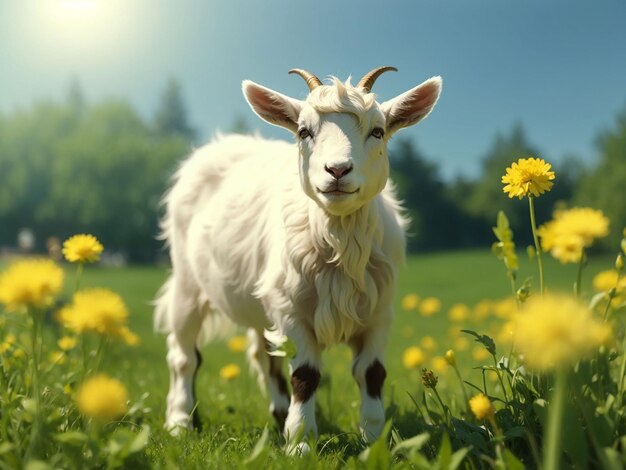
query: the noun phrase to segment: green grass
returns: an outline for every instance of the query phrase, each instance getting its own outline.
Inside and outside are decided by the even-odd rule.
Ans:
[[[232,353],[222,341],[210,344],[203,349],[204,362],[196,384],[203,432],[190,434],[180,439],[171,438],[162,430],[168,375],[165,359],[165,339],[152,332],[152,310],[150,302],[167,275],[166,268],[130,267],[123,269],[89,268],[84,272],[83,285],[108,287],[121,294],[131,310],[130,327],[141,336],[141,345],[135,348],[113,347],[104,367],[108,372],[124,381],[136,402],[142,397],[143,411],[137,419],[151,427],[152,433],[145,457],[134,464],[187,468],[216,468],[239,467],[252,450],[266,425],[273,430],[270,437],[277,450],[283,443],[267,410],[268,401],[259,391],[254,377],[249,376],[243,353]],[[442,355],[453,345],[446,311],[452,305],[461,301],[471,306],[483,299],[501,299],[510,295],[510,285],[501,262],[485,250],[429,254],[412,256],[400,270],[396,306],[396,316],[387,353],[388,378],[385,387],[385,404],[387,412],[401,436],[410,437],[424,431],[424,422],[411,399],[421,402],[423,390],[418,370],[406,370],[402,364],[402,353],[408,346],[417,345],[424,336],[436,337],[438,348],[429,356]],[[317,394],[320,456],[310,456],[296,462],[277,451],[272,456],[273,467],[342,467],[348,458],[362,450],[357,441],[359,395],[350,373],[350,356],[347,347],[336,346],[325,353],[322,385]],[[441,312],[429,318],[400,310],[400,298],[409,293],[437,297],[444,303]],[[576,274],[576,266],[562,266],[547,259],[546,277],[552,290],[571,290]],[[445,398],[457,409],[462,406],[455,376],[444,372],[439,387]],[[600,270],[612,268],[612,260],[604,257],[590,260],[583,279],[583,294],[591,295],[591,276]],[[232,382],[225,382],[218,377],[219,368],[231,362],[239,364],[244,372]],[[459,361],[468,378],[477,382],[482,380],[478,372],[470,372],[472,367],[479,365],[468,352],[459,354]],[[534,264],[523,258],[519,279],[537,276]],[[480,324],[470,323],[465,325],[482,333],[489,331],[489,323]],[[428,400],[427,404],[435,410],[436,402]],[[71,272],[66,285],[73,286]]]

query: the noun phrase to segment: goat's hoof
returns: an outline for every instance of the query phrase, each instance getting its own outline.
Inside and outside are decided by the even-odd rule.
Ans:
[[[286,451],[287,455],[294,456],[305,456],[309,454],[311,450],[309,444],[305,442],[300,442],[298,443],[293,443],[288,445]]]

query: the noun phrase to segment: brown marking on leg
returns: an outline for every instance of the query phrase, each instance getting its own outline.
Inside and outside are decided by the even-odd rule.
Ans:
[[[309,400],[319,385],[320,378],[320,374],[318,370],[306,364],[301,366],[292,373],[291,381],[294,401],[303,403]]]
[[[383,365],[376,359],[367,369],[365,375],[366,386],[368,395],[373,398],[380,398],[382,393],[382,388],[384,381],[386,377],[386,371]]]
[[[272,414],[278,426],[280,431],[282,432],[284,428],[285,422],[287,418],[288,414],[288,410],[284,409],[275,409]]]
[[[193,377],[192,387],[193,395],[194,409],[192,415],[192,424],[195,429],[200,432],[202,431],[202,426],[198,410],[196,395],[196,379],[198,371],[202,362],[202,357],[198,349],[196,347],[195,352],[197,362]]]

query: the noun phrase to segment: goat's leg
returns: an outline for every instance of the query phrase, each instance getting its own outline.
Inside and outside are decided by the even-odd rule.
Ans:
[[[287,384],[282,372],[282,358],[270,356],[267,352],[268,348],[262,332],[254,329],[249,329],[248,334],[249,346],[247,352],[248,358],[250,363],[257,373],[261,390],[265,393],[265,389],[269,392],[270,404],[269,410],[274,417],[281,431],[284,429],[284,425],[288,410],[289,402],[289,393],[287,388]]]
[[[284,331],[287,335],[297,346],[296,356],[290,362],[289,368],[291,377],[292,394],[284,429],[284,434],[288,444],[287,453],[306,453],[310,449],[306,443],[297,441],[310,436],[317,437],[317,428],[315,414],[315,392],[319,384],[320,379],[321,351],[312,333],[303,327],[292,326],[289,330]]]
[[[167,399],[167,408],[165,426],[173,434],[177,434],[181,428],[190,428],[192,424],[190,414],[195,405],[194,386],[195,375],[200,362],[200,355],[196,348],[197,337],[202,323],[202,318],[195,304],[196,295],[190,295],[174,284],[170,296],[171,331],[167,338],[167,361],[170,371],[170,387]]]
[[[362,436],[366,441],[371,442],[380,436],[385,420],[385,415],[382,397],[383,384],[386,377],[386,371],[384,365],[384,352],[387,340],[388,328],[377,326],[350,342],[354,353],[352,369],[353,375],[359,387],[361,397],[360,416],[360,428]]]

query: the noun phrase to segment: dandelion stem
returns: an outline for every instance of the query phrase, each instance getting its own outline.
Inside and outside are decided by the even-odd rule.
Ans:
[[[495,356],[496,355],[492,355],[497,376],[502,388],[504,397],[505,398],[506,406],[509,406],[509,401],[507,392],[502,377],[500,368],[498,366],[498,362]]]
[[[530,216],[532,232],[535,246],[536,254],[538,263],[540,286],[540,290],[542,296],[544,293],[544,273],[543,268],[542,253],[537,233],[537,229],[535,216],[534,199],[535,198],[531,195],[528,196],[529,204]]]
[[[566,391],[566,374],[564,370],[557,370],[555,380],[554,388],[550,402],[549,407],[548,425],[545,445],[544,450],[544,461],[543,470],[559,470],[562,420]]]
[[[581,252],[581,256],[578,264],[577,277],[576,282],[574,288],[575,297],[580,298],[581,294],[582,274],[583,268],[586,261],[586,255],[584,249]]]
[[[466,390],[465,385],[459,370],[457,366],[455,364],[453,367],[461,385],[462,390],[464,397],[465,404],[468,415],[472,414],[471,413],[469,405],[469,397]]]
[[[26,462],[34,456],[38,456],[41,450],[41,432],[42,428],[41,417],[41,394],[40,371],[40,359],[41,355],[39,346],[41,322],[39,316],[40,313],[29,307],[29,312],[32,319],[31,334],[32,373],[32,395],[35,405],[35,414],[33,417],[33,421],[30,440],[26,455]]]
[[[624,386],[624,377],[626,373],[626,339],[625,337],[622,347],[622,361],[620,369],[620,373],[619,377],[620,377],[618,389],[618,401],[620,408],[623,402]]]
[[[85,264],[81,261],[82,262],[78,262],[76,271],[75,288],[75,292],[77,292],[80,288],[80,283],[82,276],[84,265]]]

